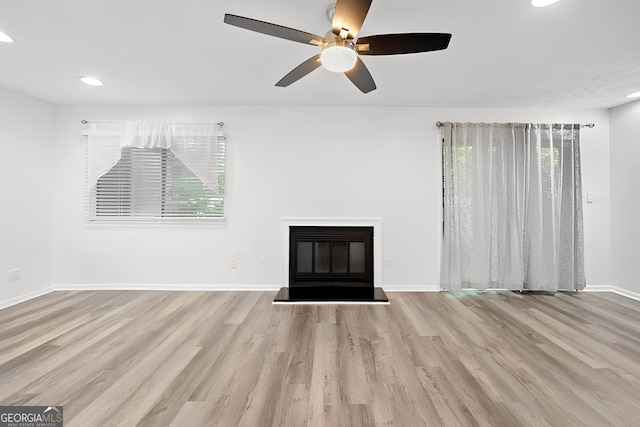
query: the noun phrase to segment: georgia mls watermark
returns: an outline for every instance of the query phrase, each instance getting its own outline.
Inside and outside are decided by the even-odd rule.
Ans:
[[[0,427],[63,427],[63,406],[0,406]]]

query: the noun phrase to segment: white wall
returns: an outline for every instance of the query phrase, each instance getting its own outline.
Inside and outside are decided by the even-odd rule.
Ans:
[[[611,188],[612,252],[612,281],[613,285],[640,296],[640,282],[637,275],[640,270],[640,163],[640,100],[617,107],[611,110],[610,118],[611,122]]]
[[[386,290],[415,289],[438,289],[441,223],[441,156],[436,121],[469,121],[596,122],[596,128],[584,130],[582,135],[584,190],[595,193],[595,204],[585,205],[586,262],[589,284],[610,284],[609,231],[609,126],[607,110],[582,110],[578,111],[470,109],[291,107],[169,107],[165,108],[65,106],[57,109],[54,205],[54,254],[53,283],[57,288],[158,286],[196,288],[276,289],[287,281],[282,272],[283,256],[281,225],[283,217],[376,217],[382,219],[383,256],[385,260],[382,283]],[[224,121],[228,147],[226,228],[98,228],[85,225],[83,218],[84,148],[79,137],[81,119],[94,120],[143,119],[189,121]],[[230,259],[238,259],[237,271],[230,268]],[[267,267],[258,266],[261,255],[267,258]]]
[[[7,306],[46,292],[51,289],[52,231],[52,162],[55,115],[53,105],[0,87],[0,145],[2,152],[0,159],[0,308]],[[9,282],[9,270],[20,270],[20,280]]]

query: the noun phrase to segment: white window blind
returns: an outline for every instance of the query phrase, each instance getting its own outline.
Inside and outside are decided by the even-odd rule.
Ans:
[[[206,127],[214,124],[152,125],[153,133],[131,137],[131,128],[146,130],[146,126],[131,126],[131,122],[99,122],[87,131],[87,183],[88,187],[87,214],[89,222],[124,222],[128,221],[145,222],[198,222],[224,219],[224,203],[226,139],[217,132],[211,133]],[[153,139],[157,133],[162,133],[162,140]]]

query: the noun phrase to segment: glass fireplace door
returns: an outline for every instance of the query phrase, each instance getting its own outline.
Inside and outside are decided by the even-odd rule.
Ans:
[[[290,286],[373,286],[373,252],[372,248],[373,234],[373,227],[291,227],[290,236]]]

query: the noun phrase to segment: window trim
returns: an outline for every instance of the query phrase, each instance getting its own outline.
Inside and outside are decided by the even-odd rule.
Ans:
[[[90,188],[88,184],[88,173],[90,149],[90,133],[86,127],[82,134],[82,139],[85,149],[85,186],[84,219],[85,225],[91,228],[195,228],[226,228],[227,201],[226,192],[227,187],[226,172],[228,148],[225,136],[219,134],[217,138],[218,149],[217,162],[217,167],[222,169],[218,176],[223,182],[221,196],[224,204],[222,216],[196,217],[172,217],[150,216],[95,216],[95,187]],[[106,122],[107,123],[122,123],[118,121]]]

